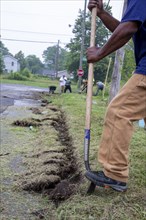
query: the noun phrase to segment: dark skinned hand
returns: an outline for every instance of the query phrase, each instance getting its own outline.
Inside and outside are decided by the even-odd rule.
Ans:
[[[89,47],[86,52],[87,62],[89,63],[93,63],[98,61],[99,59],[100,61],[100,48],[96,47]]]
[[[93,8],[96,7],[97,7],[97,13],[98,15],[102,13],[104,11],[103,6],[103,0],[89,0],[88,7],[88,8],[91,12]]]

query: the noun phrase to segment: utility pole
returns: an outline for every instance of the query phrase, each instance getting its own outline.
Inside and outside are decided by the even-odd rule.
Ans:
[[[79,70],[82,70],[83,66],[82,68],[83,57],[84,47],[85,31],[85,24],[86,14],[87,0],[85,0],[84,7],[83,19],[82,26],[82,39],[81,44],[80,59],[79,66]],[[81,87],[82,76],[78,76],[78,86],[79,92]]]
[[[59,45],[60,41],[58,40],[56,52],[55,59],[55,67],[56,77],[57,79],[58,73],[58,68],[59,54]]]

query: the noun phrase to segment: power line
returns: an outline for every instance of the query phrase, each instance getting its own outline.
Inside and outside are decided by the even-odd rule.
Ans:
[[[12,29],[14,30],[10,29],[0,29],[2,30],[12,32],[18,32],[25,33],[38,34],[50,35],[63,36],[72,36],[74,35],[60,34],[49,33],[41,32],[27,31],[20,30],[16,30]]]
[[[55,42],[41,41],[28,40],[18,39],[13,39],[5,38],[1,38],[1,40],[12,41],[24,42],[33,43],[43,43],[52,44],[56,44],[59,42]],[[66,45],[64,44],[68,44],[69,43],[64,43],[60,42],[60,43]]]

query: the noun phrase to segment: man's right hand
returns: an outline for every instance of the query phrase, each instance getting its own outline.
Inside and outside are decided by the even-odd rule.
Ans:
[[[93,8],[96,7],[97,7],[97,15],[101,14],[104,10],[103,7],[103,0],[89,0],[88,7],[88,8],[91,12]]]

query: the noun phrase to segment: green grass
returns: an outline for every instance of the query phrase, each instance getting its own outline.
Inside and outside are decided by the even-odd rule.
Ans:
[[[128,220],[134,219],[141,220],[145,219],[144,205],[145,179],[145,147],[146,135],[144,129],[135,126],[135,132],[132,139],[130,147],[130,169],[129,188],[127,192],[122,194],[109,190],[97,189],[93,195],[89,196],[85,195],[89,184],[87,180],[79,187],[78,194],[74,196],[60,206],[57,211],[59,219],[105,219],[109,220],[113,219]],[[73,94],[63,94],[60,96],[52,96],[51,100],[55,104],[61,106],[64,111],[66,112],[68,120],[68,124],[70,125],[70,132],[72,135],[74,140],[74,144],[79,152],[79,160],[81,161],[83,173],[84,172],[83,155],[84,128],[85,126],[85,117],[86,99],[85,95]],[[94,104],[92,106],[91,132],[90,155],[90,161],[92,169],[94,170],[98,169],[97,156],[98,145],[102,131],[102,126],[107,104],[102,100],[101,95],[97,97],[93,97]]]
[[[130,155],[129,159],[130,163],[130,169],[129,188],[127,192],[120,194],[111,190],[97,189],[93,195],[89,196],[86,195],[86,191],[88,187],[89,183],[87,180],[79,187],[78,193],[71,198],[67,201],[62,204],[57,210],[58,219],[88,219],[127,220],[135,219],[138,220],[145,220],[144,204],[145,196],[144,194],[145,190],[145,147],[146,135],[144,129],[140,128],[136,125],[134,134],[131,142],[130,149]],[[68,119],[68,123],[70,127],[70,132],[73,138],[75,147],[79,153],[79,159],[82,166],[82,170],[84,173],[83,152],[84,132],[85,120],[86,96],[77,94],[63,94],[60,96],[52,96],[51,99],[52,103],[61,107],[66,113]],[[92,169],[95,170],[99,168],[97,161],[97,154],[98,146],[102,130],[103,121],[107,105],[105,101],[102,101],[102,96],[93,97],[94,104],[92,106],[91,129],[90,157],[90,161]]]
[[[12,80],[5,78],[7,77],[1,76],[0,81],[1,79],[1,83],[5,83],[16,84],[21,84],[31,86],[37,86],[41,87],[46,88],[50,85],[48,84],[52,84],[57,86],[58,83],[57,80],[52,80],[46,77],[40,77],[32,76],[32,78],[26,81],[20,80],[22,81],[18,80]]]
[[[145,150],[146,134],[143,128],[135,126],[135,130],[130,147],[130,158],[129,156],[130,167],[129,190],[125,193],[120,193],[107,189],[97,188],[95,192],[89,196],[86,193],[89,183],[85,178],[78,188],[77,193],[64,202],[57,208],[55,208],[50,200],[48,207],[48,213],[45,219],[64,220],[98,220],[96,219],[105,220],[142,220],[146,219],[145,204]],[[74,92],[73,94],[68,93],[59,95],[57,94],[47,97],[53,104],[62,108],[66,114],[70,132],[73,138],[74,145],[78,154],[78,159],[81,165],[80,169],[84,172],[85,171],[83,157],[83,150],[85,121],[86,99],[86,94],[79,94]],[[107,105],[106,101],[102,101],[102,96],[93,97],[94,104],[92,106],[91,132],[90,155],[90,162],[93,170],[97,169],[99,166],[97,162],[97,154],[98,146],[102,130],[103,121]],[[46,87],[51,82],[57,85],[58,81],[52,81],[44,79],[32,82],[34,85]],[[76,92],[76,84],[72,87]],[[49,217],[53,215],[53,218]]]

